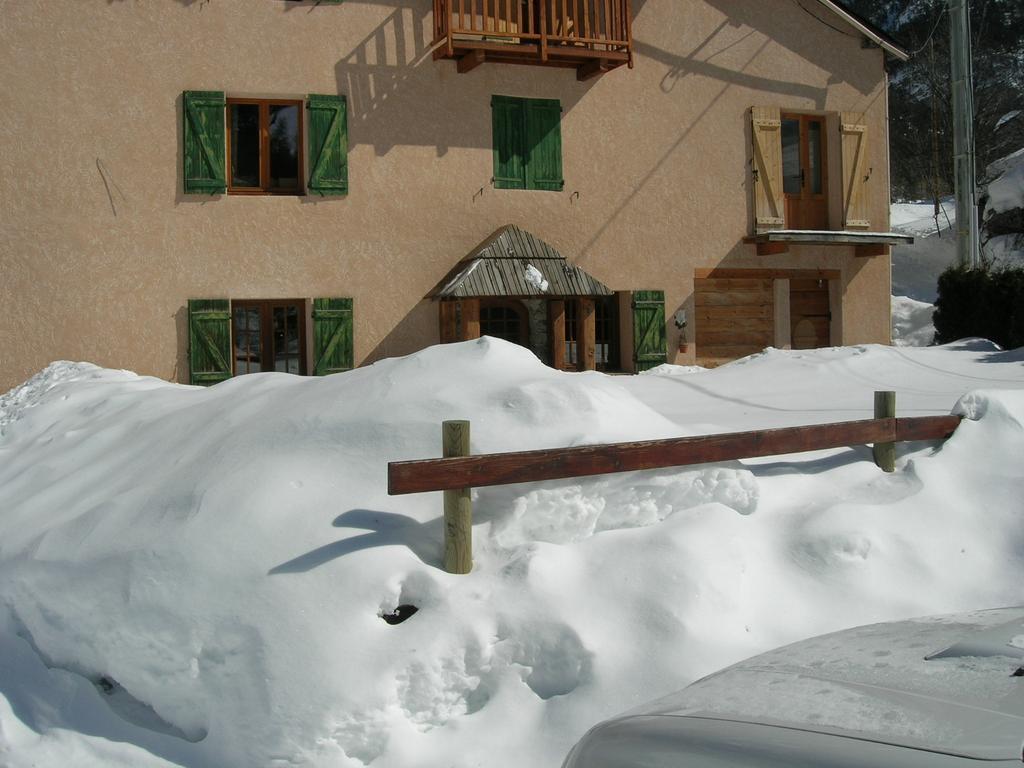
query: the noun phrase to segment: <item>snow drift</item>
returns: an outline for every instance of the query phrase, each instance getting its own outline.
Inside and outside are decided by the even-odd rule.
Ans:
[[[14,766],[557,766],[569,745],[594,721],[679,687],[719,666],[787,641],[872,620],[1020,602],[1024,580],[1024,368],[1021,357],[978,341],[921,350],[864,347],[798,352],[772,350],[714,371],[662,370],[639,378],[560,373],[544,367],[525,349],[488,338],[440,347],[324,379],[257,373],[202,390],[83,364],[57,363],[0,400],[0,762]],[[897,388],[901,413],[962,412],[968,419],[944,446],[904,445],[896,474],[880,474],[863,447],[730,464],[481,489],[474,497],[475,569],[466,577],[440,571],[440,494],[388,498],[385,488],[386,461],[438,455],[442,419],[469,418],[475,452],[565,446],[866,417],[875,388]],[[380,618],[405,603],[419,611],[393,627]]]

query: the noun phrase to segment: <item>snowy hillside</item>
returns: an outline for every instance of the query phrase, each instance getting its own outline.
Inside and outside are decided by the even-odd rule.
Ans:
[[[1024,602],[1024,356],[978,341],[927,349],[864,347],[766,353],[711,371],[667,367],[636,377],[560,373],[544,367],[525,349],[487,338],[439,347],[325,379],[258,373],[205,390],[80,364],[56,364],[0,401],[0,764],[6,766],[186,766],[193,768],[273,766],[557,768],[567,748],[596,720],[673,690],[731,661],[791,640],[867,621]],[[440,570],[441,494],[387,497],[386,461],[439,455],[441,419],[469,418],[476,453],[835,421],[870,416],[873,389],[894,388],[901,414],[964,413],[968,418],[945,446],[903,445],[895,474],[880,473],[864,447],[730,464],[483,489],[474,496],[476,564],[470,576],[452,576]],[[391,626],[380,618],[401,603],[420,608],[406,622]]]

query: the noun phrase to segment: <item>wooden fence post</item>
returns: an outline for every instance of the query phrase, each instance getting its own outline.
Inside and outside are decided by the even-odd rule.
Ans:
[[[472,521],[471,488],[444,489],[444,568],[448,573],[463,574],[469,573],[472,568]],[[470,421],[452,420],[442,422],[443,457],[447,458],[470,455]]]
[[[886,472],[893,472],[895,468],[895,442],[876,442],[873,446],[873,457],[877,466]],[[896,393],[892,391],[874,391],[874,415],[875,419],[895,418],[895,401]]]

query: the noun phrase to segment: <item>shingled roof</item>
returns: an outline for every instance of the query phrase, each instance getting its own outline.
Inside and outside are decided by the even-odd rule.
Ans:
[[[515,225],[510,224],[502,227],[487,238],[456,265],[431,293],[432,298],[608,296],[613,294],[612,290],[577,266],[568,262],[565,257],[543,240]]]

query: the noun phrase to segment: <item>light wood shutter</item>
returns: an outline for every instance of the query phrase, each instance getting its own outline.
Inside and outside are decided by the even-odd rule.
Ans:
[[[666,323],[663,291],[635,291],[632,299],[634,339],[634,360],[636,372],[644,371],[667,362]]]
[[[867,148],[867,126],[863,113],[843,112],[841,116],[841,150],[842,154],[844,229],[869,229],[870,223],[867,213],[869,197],[868,184],[872,170],[868,165]]]
[[[318,298],[313,300],[312,314],[314,353],[314,375],[326,375],[350,370],[353,366],[353,302],[351,298]]]
[[[308,189],[320,195],[344,195],[348,194],[347,139],[347,104],[345,96],[310,94],[307,101],[307,108],[309,112],[310,178]]]
[[[183,96],[184,125],[183,130],[183,168],[184,190],[185,194],[222,194],[226,189],[225,152],[225,93],[217,91],[184,91]]]
[[[559,100],[541,99],[527,99],[526,104],[526,189],[561,191],[564,186],[562,167],[562,147],[560,130],[561,108]]]
[[[526,127],[525,100],[515,97],[493,96],[491,101],[492,111],[493,179],[495,189],[526,189]]]
[[[226,299],[189,299],[188,304],[189,330],[189,347],[188,354],[191,384],[195,385],[210,386],[232,377],[231,323],[230,301]]]
[[[781,121],[780,109],[775,107],[751,107],[753,150],[753,190],[756,233],[785,228],[782,172]]]

